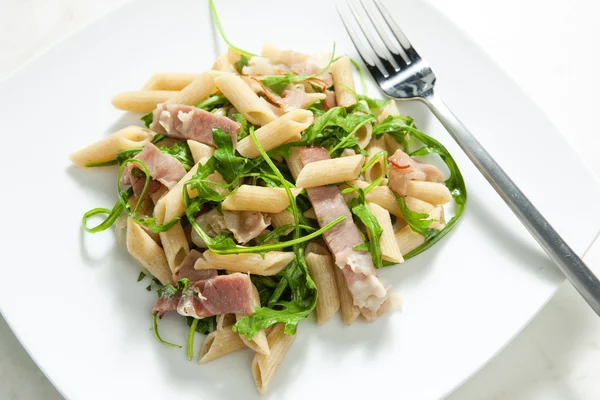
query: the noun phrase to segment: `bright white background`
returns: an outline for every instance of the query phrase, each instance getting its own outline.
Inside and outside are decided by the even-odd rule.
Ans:
[[[600,55],[600,24],[596,21],[600,11],[600,3],[595,0],[431,0],[436,6],[463,29],[514,78],[558,127],[589,166],[600,176],[600,129],[597,123],[597,116],[600,105],[597,95],[600,91]],[[587,307],[569,284],[565,284],[554,298],[519,336],[486,367],[447,399],[452,400],[550,400],[567,399],[596,400],[600,397],[600,320]],[[0,0],[0,80],[60,39],[129,0]],[[0,398],[21,400],[38,399],[58,400],[62,398],[30,359],[4,321],[0,318]],[[600,271],[600,241],[585,258],[589,265]],[[596,199],[575,199],[564,207],[580,207],[582,213],[589,207],[597,207]],[[510,123],[510,114],[501,123]],[[543,142],[539,148],[531,151],[543,151]],[[58,329],[52,326],[39,329]],[[560,191],[560,182],[555,183]]]

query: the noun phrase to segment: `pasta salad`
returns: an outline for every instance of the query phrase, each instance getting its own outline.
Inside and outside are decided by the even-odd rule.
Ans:
[[[119,110],[142,113],[143,126],[128,126],[71,155],[73,164],[83,167],[116,167],[118,200],[112,209],[97,208],[84,213],[83,229],[94,234],[115,225],[129,253],[143,267],[138,282],[148,275],[159,296],[152,310],[154,336],[164,345],[182,348],[163,339],[158,332],[158,321],[167,311],[181,314],[189,326],[187,354],[192,361],[195,332],[206,334],[198,360],[203,363],[249,347],[255,354],[251,367],[258,391],[264,394],[296,333],[299,322],[315,312],[317,324],[323,324],[339,313],[348,326],[360,317],[371,322],[393,307],[390,286],[377,277],[377,270],[404,262],[432,246],[454,226],[466,204],[466,188],[458,166],[442,144],[417,129],[412,118],[401,115],[395,102],[369,98],[359,66],[347,56],[325,55],[310,55],[265,45],[259,55],[236,48],[226,38],[211,0],[212,18],[230,50],[216,60],[210,71],[198,73],[156,73],[141,90],[118,93],[111,102]],[[454,203],[455,214],[446,222],[443,205]],[[357,68],[364,94],[358,94],[352,68]],[[88,219],[104,216],[102,223],[90,228]],[[434,154],[440,167],[423,161]]]

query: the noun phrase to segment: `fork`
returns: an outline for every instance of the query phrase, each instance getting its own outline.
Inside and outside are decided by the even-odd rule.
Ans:
[[[560,236],[478,141],[441,100],[434,90],[436,77],[429,63],[422,59],[380,1],[373,0],[369,6],[364,0],[360,0],[360,8],[348,0],[348,7],[352,13],[348,18],[338,5],[338,12],[349,35],[365,65],[383,92],[388,96],[397,100],[418,100],[425,103],[482,174],[520,220],[548,255],[596,313],[600,316],[600,282],[594,274]]]

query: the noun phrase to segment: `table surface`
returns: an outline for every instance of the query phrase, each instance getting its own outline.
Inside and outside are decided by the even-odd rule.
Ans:
[[[510,0],[496,1],[460,0],[432,0],[433,4],[469,34],[533,99],[561,131],[591,169],[600,177],[600,131],[594,117],[600,103],[596,95],[600,90],[600,76],[587,72],[600,70],[600,57],[596,50],[600,42],[600,25],[596,20],[600,3],[587,0]],[[569,399],[594,400],[600,397],[600,321],[569,284],[565,283],[549,303],[516,338],[485,367],[450,396],[447,400],[542,400]],[[60,39],[130,0],[105,0],[101,2],[90,0],[0,0],[0,80]],[[21,400],[38,399],[57,400],[62,398],[37,367],[19,343],[4,320],[0,317],[0,398]],[[585,256],[585,261],[593,268],[600,272],[600,240]]]

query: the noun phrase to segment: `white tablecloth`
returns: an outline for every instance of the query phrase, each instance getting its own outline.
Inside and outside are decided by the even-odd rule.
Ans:
[[[600,2],[593,0],[514,0],[492,1],[466,0],[431,0],[435,5],[469,34],[518,82],[558,127],[589,166],[600,176],[600,129],[595,118],[599,108],[600,78],[597,72],[600,68],[600,24],[596,21],[600,11]],[[548,400],[569,399],[600,400],[600,321],[569,284],[565,284],[554,298],[520,335],[488,365],[450,396],[449,400]],[[129,0],[0,0],[0,79],[4,78],[31,58],[70,33],[107,13]],[[0,318],[0,398],[21,400],[38,399],[63,399],[35,365],[18,342],[4,321]],[[600,271],[600,240],[586,256],[587,264]],[[588,207],[599,206],[590,200]]]

